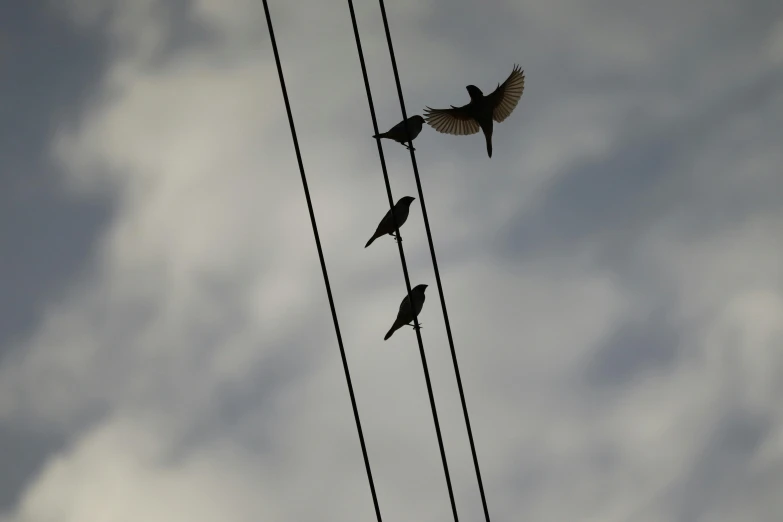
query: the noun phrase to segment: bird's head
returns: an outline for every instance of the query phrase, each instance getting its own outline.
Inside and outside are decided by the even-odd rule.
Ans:
[[[477,100],[483,98],[483,94],[481,90],[477,87],[474,85],[468,85],[466,88],[471,98],[471,100]]]
[[[404,196],[398,201],[397,205],[402,206],[410,206],[415,199],[414,197],[408,196]]]
[[[416,115],[410,118],[413,121],[415,121],[421,124],[424,124],[425,120],[421,115]]]
[[[412,289],[412,291],[424,293],[424,292],[428,285],[424,284],[420,284],[418,285]]]

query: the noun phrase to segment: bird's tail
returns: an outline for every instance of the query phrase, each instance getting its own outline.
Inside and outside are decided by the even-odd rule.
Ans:
[[[392,329],[387,332],[386,333],[386,337],[383,338],[384,341],[388,341],[392,334],[397,331],[397,327],[396,329],[393,325],[391,328]]]
[[[373,235],[366,244],[364,248],[366,248],[370,246],[374,241],[382,235],[383,234],[377,234],[377,233]]]
[[[492,155],[492,136],[491,132],[486,134],[485,135],[486,139],[486,143],[488,155],[491,159]]]
[[[493,125],[493,121],[491,117],[484,120],[479,121],[479,124],[485,136],[488,155],[491,159],[492,155],[492,145]]]
[[[396,330],[400,328],[400,326],[398,326],[396,322],[395,323],[387,333],[384,338],[384,341],[389,339]]]

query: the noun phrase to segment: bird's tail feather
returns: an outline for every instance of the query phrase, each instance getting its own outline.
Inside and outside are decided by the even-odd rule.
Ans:
[[[488,155],[491,159],[492,155],[492,138],[491,134],[487,134],[486,137],[486,143]]]
[[[396,330],[399,329],[400,326],[397,325],[396,322],[395,323],[387,333],[384,338],[384,341],[389,339]]]
[[[485,136],[486,143],[488,155],[491,159],[492,155],[492,145],[493,125],[493,121],[491,117],[489,119],[481,121],[479,124]]]
[[[398,330],[396,328],[392,326],[391,331],[390,329],[387,333],[386,331],[386,337],[383,338],[384,341],[388,341],[392,334]]]
[[[366,244],[365,247],[366,248],[371,245],[374,241],[383,235],[383,234],[376,230],[376,231]]]

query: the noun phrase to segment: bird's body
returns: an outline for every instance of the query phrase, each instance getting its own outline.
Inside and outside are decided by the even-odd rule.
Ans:
[[[432,109],[427,107],[425,111],[425,118],[428,124],[439,132],[454,135],[472,135],[481,130],[485,134],[488,156],[492,158],[492,144],[493,122],[502,122],[513,112],[524,90],[525,82],[524,72],[515,65],[510,76],[491,93],[485,96],[479,88],[470,84],[466,88],[470,96],[471,100],[468,104],[460,107],[453,106],[449,109]]]
[[[413,288],[410,295],[413,300],[413,308],[407,295],[401,302],[396,320],[384,338],[384,340],[388,340],[394,332],[403,326],[412,323],[415,315],[417,318],[423,307],[425,299],[424,293],[427,286],[426,284],[420,284]]]
[[[407,220],[411,204],[415,198],[406,196],[399,199],[393,208],[396,215],[397,223],[397,227],[395,227],[391,209],[388,211],[379,224],[375,232],[365,246],[365,249],[378,238],[387,234],[394,236],[396,229],[400,228]]]
[[[415,115],[399,123],[386,132],[375,135],[372,138],[384,138],[391,139],[400,143],[406,147],[408,147],[407,142],[412,142],[421,132],[425,121],[423,117],[419,115]],[[410,138],[406,131],[406,121],[408,124],[408,129],[410,132]]]

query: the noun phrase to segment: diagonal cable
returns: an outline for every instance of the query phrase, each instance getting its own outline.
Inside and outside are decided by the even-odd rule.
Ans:
[[[262,0],[274,55],[296,155],[300,172],[319,258],[340,352],[360,443],[371,493],[376,515],[377,521],[382,522],[380,510],[363,433],[347,360],[337,317],[335,305],[328,276],[325,260],[321,244],[300,150],[293,116],[287,92],[279,54],[277,46],[267,0]]]
[[[490,522],[489,513],[482,479],[465,397],[452,334],[441,280],[431,232],[420,178],[412,142],[409,142],[412,165],[418,191],[420,203],[428,241],[445,324],[449,344],[468,436],[486,522]],[[410,137],[408,129],[407,116],[398,69],[394,53],[391,35],[385,7],[384,0],[379,0],[380,7],[390,56],[403,119],[406,123],[406,131]]]
[[[444,471],[451,506],[455,522],[458,522],[458,515],[449,471],[439,422],[423,343],[419,329],[419,323],[412,305],[414,313],[414,321],[416,334],[431,408]],[[397,242],[409,301],[413,303],[411,295],[411,286],[397,219],[394,215],[394,205],[381,139],[377,137],[376,141],[383,175],[397,236],[400,240]],[[348,4],[351,18],[369,106],[375,135],[379,134],[378,126],[360,37],[354,7],[353,0],[348,0]]]

